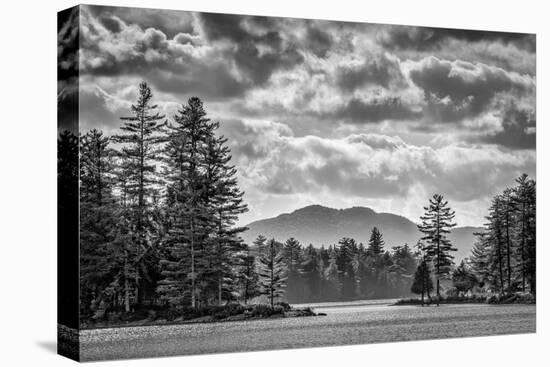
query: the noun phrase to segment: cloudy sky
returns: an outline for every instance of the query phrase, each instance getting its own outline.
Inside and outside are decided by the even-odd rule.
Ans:
[[[158,105],[170,117],[191,95],[202,98],[211,118],[221,121],[221,132],[228,138],[250,212],[241,218],[243,224],[313,204],[335,207],[367,206],[379,211],[393,212],[417,221],[429,196],[441,192],[456,210],[458,225],[481,225],[491,197],[524,172],[535,177],[535,39],[533,35],[277,18],[226,15],[141,9],[83,6],[80,15],[80,131],[95,127],[111,133],[117,130],[135,97],[138,83],[144,79],[152,85]]]

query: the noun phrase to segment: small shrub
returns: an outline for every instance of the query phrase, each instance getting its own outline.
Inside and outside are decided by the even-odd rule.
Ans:
[[[244,313],[245,309],[246,308],[242,305],[237,303],[232,303],[234,304],[229,304],[224,307],[224,310],[230,315],[228,316],[232,316]]]
[[[254,305],[251,311],[251,316],[254,317],[268,317],[278,314],[276,315],[281,314],[281,316],[285,312],[283,307],[279,305],[275,305],[272,309],[269,305],[261,304],[256,304],[258,305]]]
[[[287,312],[291,310],[291,306],[288,303],[284,302],[279,302],[277,303],[276,304],[276,305],[282,307],[285,313],[286,312]]]
[[[172,321],[181,316],[182,316],[182,309],[168,308],[158,312],[157,317],[161,319],[164,319],[168,321]]]

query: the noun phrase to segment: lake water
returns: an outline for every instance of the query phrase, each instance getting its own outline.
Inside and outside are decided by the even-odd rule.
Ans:
[[[535,305],[497,305],[475,304],[432,306],[428,307],[412,306],[391,306],[388,300],[337,303],[311,304],[317,312],[324,312],[326,316],[199,324],[155,326],[86,330],[81,333],[81,358],[86,361],[125,358],[136,358],[160,356],[248,351],[372,343],[442,338],[491,335],[535,332],[536,326]]]

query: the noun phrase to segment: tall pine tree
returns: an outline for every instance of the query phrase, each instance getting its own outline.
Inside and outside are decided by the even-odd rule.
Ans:
[[[134,247],[133,265],[135,269],[135,303],[140,304],[140,296],[141,280],[148,277],[147,258],[151,253],[153,244],[152,239],[154,235],[150,208],[151,200],[159,182],[156,172],[156,164],[159,158],[159,148],[162,141],[161,135],[164,127],[164,115],[160,115],[156,105],[152,103],[153,93],[146,82],[142,82],[139,86],[137,102],[131,106],[131,117],[120,117],[123,122],[120,134],[114,136],[112,140],[123,145],[120,153],[127,176],[126,191],[128,198],[128,209],[126,213],[130,216],[127,221],[130,226],[129,230]]]
[[[213,125],[207,117],[201,99],[193,97],[179,109],[174,117],[174,123],[168,126],[164,154],[166,190],[168,233],[166,237],[166,244],[170,257],[161,261],[164,278],[160,283],[158,289],[163,297],[174,302],[189,302],[192,308],[197,308],[198,284],[209,270],[207,251],[211,250],[208,246],[212,244],[209,234],[214,230],[213,212],[206,201],[209,197],[204,186],[204,176],[207,152],[207,141],[213,134]]]
[[[274,239],[270,239],[267,243],[264,251],[260,255],[258,265],[258,271],[260,286],[260,294],[267,296],[271,306],[273,309],[275,299],[283,297],[285,293],[286,283],[286,275],[287,269],[285,263],[283,254],[281,250],[281,244],[278,244]]]
[[[93,129],[81,137],[80,142],[80,257],[81,305],[84,315],[92,304],[98,304],[107,296],[105,292],[111,280],[111,274],[116,271],[115,248],[111,246],[115,227],[115,207],[111,192],[113,180],[112,162],[112,151],[109,147],[109,138],[105,137],[102,132]]]
[[[516,222],[517,227],[516,236],[517,247],[515,256],[517,263],[517,268],[520,274],[521,289],[525,293],[527,283],[530,283],[531,292],[535,294],[536,256],[536,248],[535,244],[536,236],[536,192],[535,181],[531,179],[525,173],[515,180],[517,184],[514,190],[514,199],[517,211]]]
[[[452,245],[447,236],[452,228],[456,225],[453,221],[456,213],[448,206],[448,202],[444,200],[443,195],[435,194],[429,201],[429,205],[424,207],[425,213],[421,218],[421,222],[418,226],[419,231],[423,233],[422,241],[425,241],[425,249],[427,258],[433,262],[434,272],[436,279],[436,289],[437,303],[439,306],[440,292],[440,278],[450,273],[451,267],[454,263],[454,258],[451,254],[452,251],[458,251]]]

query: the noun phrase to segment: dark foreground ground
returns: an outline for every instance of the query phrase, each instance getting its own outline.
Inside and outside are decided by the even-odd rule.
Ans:
[[[327,346],[473,336],[526,333],[536,332],[535,305],[495,305],[477,304],[443,305],[439,307],[399,306],[388,306],[394,301],[358,302],[313,305],[316,312],[327,313],[325,316],[182,325],[136,327],[112,329],[84,330],[81,334],[81,361],[195,354],[216,353]]]

